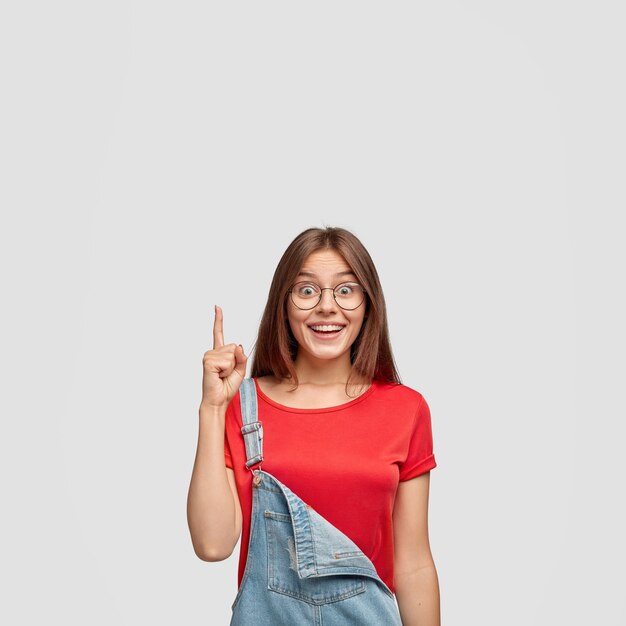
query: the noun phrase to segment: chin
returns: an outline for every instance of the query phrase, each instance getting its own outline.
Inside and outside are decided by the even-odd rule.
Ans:
[[[304,349],[308,354],[316,358],[323,360],[328,360],[335,359],[342,356],[345,353],[350,351],[350,347],[342,348],[336,348],[330,347],[326,349],[318,347],[314,347],[306,346]],[[303,349],[301,344],[301,349]]]

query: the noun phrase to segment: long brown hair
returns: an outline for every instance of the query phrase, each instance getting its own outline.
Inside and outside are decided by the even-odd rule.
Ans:
[[[369,253],[358,238],[348,230],[339,227],[307,228],[291,242],[281,258],[275,271],[260,325],[251,366],[251,377],[259,377],[270,374],[280,379],[287,378],[293,380],[297,389],[298,381],[294,365],[298,344],[291,331],[287,315],[288,292],[308,256],[319,249],[332,249],[339,253],[345,260],[357,277],[358,281],[366,290],[364,319],[359,334],[350,349],[351,372],[345,389],[353,377],[400,384],[401,380],[395,364],[390,343],[385,302],[377,271]]]

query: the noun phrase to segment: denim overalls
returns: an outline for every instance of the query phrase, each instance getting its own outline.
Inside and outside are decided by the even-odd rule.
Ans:
[[[232,606],[231,626],[296,626],[309,624],[319,626],[403,626],[394,595],[378,575],[372,561],[345,535],[272,475],[260,469],[260,465],[252,471],[252,506],[249,545],[245,569],[239,589]],[[257,397],[253,378],[244,378],[239,391],[240,395],[247,468],[263,461],[262,445],[263,435],[262,424],[257,418]]]

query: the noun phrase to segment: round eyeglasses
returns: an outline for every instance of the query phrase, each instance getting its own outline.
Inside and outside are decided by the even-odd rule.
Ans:
[[[353,310],[359,307],[364,300],[366,291],[359,283],[351,282],[345,282],[340,284],[333,288],[322,288],[315,283],[308,281],[295,283],[288,292],[294,305],[300,309],[306,310],[311,309],[318,305],[321,300],[323,291],[326,290],[331,290],[336,303],[343,309],[348,310]]]

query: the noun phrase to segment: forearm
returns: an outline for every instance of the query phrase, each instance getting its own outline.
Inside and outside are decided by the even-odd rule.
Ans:
[[[406,572],[397,572],[395,576],[395,593],[402,621],[402,626],[440,626],[440,596],[437,572],[433,562],[432,564],[418,569]]]
[[[227,557],[232,550],[235,532],[235,504],[226,472],[224,457],[225,412],[201,406],[199,413],[199,432],[196,456],[187,500],[187,519],[194,549],[197,555],[204,560],[221,560]]]

